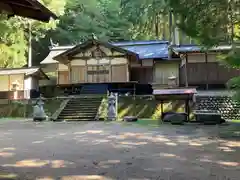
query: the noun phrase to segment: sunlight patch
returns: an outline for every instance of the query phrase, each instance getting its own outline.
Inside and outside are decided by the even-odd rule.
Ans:
[[[234,152],[236,150],[234,150],[229,147],[219,147],[217,148],[225,152]]]
[[[44,141],[36,141],[32,142],[32,144],[40,144],[46,142]]]
[[[19,176],[16,174],[11,174],[13,173],[9,174],[0,174],[0,179],[15,179]]]
[[[204,145],[196,142],[189,142],[189,145],[192,146],[202,146]]]
[[[224,143],[225,146],[232,147],[240,147],[240,142],[236,141],[228,141]]]
[[[91,175],[87,176],[88,175],[84,176],[65,176],[60,179],[63,180],[109,180],[111,179],[101,176],[95,175]]]
[[[86,133],[95,134],[99,134],[104,132],[101,130],[89,130],[85,132],[88,132]]]
[[[240,163],[236,162],[232,162],[222,161],[218,161],[217,164],[224,165],[225,166],[229,166],[236,167],[240,165]]]
[[[172,142],[168,142],[164,144],[167,144],[165,145],[172,146],[177,146],[177,144]]]
[[[0,152],[0,157],[4,157],[5,158],[14,156],[14,153],[6,152]]]

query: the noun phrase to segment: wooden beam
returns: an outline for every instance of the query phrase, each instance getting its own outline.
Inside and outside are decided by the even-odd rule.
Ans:
[[[186,87],[190,86],[188,84],[188,54],[186,54],[185,59],[185,70],[184,68],[185,72],[184,71],[185,78],[185,87]]]
[[[206,77],[205,82],[206,80],[206,89],[207,91],[209,87],[208,82],[208,76],[209,76],[208,72],[209,74],[208,69],[208,55],[206,51],[205,54],[205,58],[206,70],[205,68],[206,72],[206,76],[204,77]]]
[[[70,59],[69,58],[70,61],[73,60],[83,59],[86,60],[92,59],[94,57],[69,57]],[[103,56],[100,58],[110,58],[115,57],[113,58],[123,57],[127,57],[124,55],[117,55],[115,56]]]
[[[11,90],[11,86],[10,75],[8,75],[8,88],[10,92]]]

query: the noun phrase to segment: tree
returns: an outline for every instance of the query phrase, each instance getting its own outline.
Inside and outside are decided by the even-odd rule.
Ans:
[[[9,20],[6,15],[0,15],[0,24],[1,28],[0,33],[0,50],[1,54],[0,59],[0,68],[15,67],[20,67],[26,64],[26,53],[28,48],[29,28],[29,23],[33,24],[32,25],[32,30],[33,38],[37,40],[45,35],[45,32],[50,29],[55,29],[57,21],[52,20],[48,23],[44,23],[19,17],[13,17]],[[61,15],[64,11],[65,0],[57,0],[59,1],[51,0],[42,0],[42,3],[47,7],[58,15]]]
[[[99,39],[107,41],[109,40],[113,41],[121,39],[122,40],[128,40],[132,38],[132,33],[130,30],[132,25],[124,15],[121,11],[121,8],[119,0],[87,0],[89,1],[81,0],[68,0],[65,7],[65,11],[64,15],[60,16],[59,21],[56,29],[53,29],[47,32],[45,38],[43,38],[39,41],[34,42],[35,57],[34,58],[36,63],[38,63],[44,59],[47,55],[49,53],[50,39],[52,39],[54,43],[59,43],[57,44],[64,45],[77,44],[91,38],[93,32],[97,37]]]
[[[186,0],[167,0],[168,4],[172,9],[175,16],[179,17],[177,24],[183,32],[184,32],[188,35],[197,39],[200,44],[210,47],[224,43],[224,44],[228,43],[233,45],[232,51],[225,55],[224,55],[222,59],[225,64],[234,68],[240,68],[240,49],[239,42],[240,38],[239,34],[240,24],[240,1],[236,0],[194,0],[190,1]],[[236,77],[229,81],[228,86],[236,90],[236,98],[240,99],[240,77]]]
[[[167,0],[142,0],[134,1],[122,0],[122,7],[123,11],[127,16],[129,20],[134,25],[132,29],[135,34],[134,38],[139,39],[155,39],[168,40],[173,43],[175,39],[175,33],[174,33],[176,26],[177,16],[173,16],[173,14]],[[179,39],[181,43],[191,43],[191,38],[187,37],[184,32],[180,31],[179,34]]]

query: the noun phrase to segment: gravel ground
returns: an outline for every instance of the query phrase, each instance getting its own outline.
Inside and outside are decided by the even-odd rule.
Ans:
[[[141,180],[145,179],[164,180],[239,180],[240,174],[240,141],[221,139],[215,136],[221,128],[214,126],[179,126],[163,125],[159,127],[145,127],[137,125],[129,125],[117,123],[92,122],[66,123],[55,123],[51,122],[37,123],[26,121],[5,121],[0,123],[0,179],[19,179],[26,180],[30,179],[47,180],[58,179],[65,180],[92,179],[100,179]]]

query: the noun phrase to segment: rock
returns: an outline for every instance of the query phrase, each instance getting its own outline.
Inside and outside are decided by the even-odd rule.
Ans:
[[[134,116],[125,116],[123,119],[124,121],[129,122],[134,122],[138,121],[138,118]]]
[[[166,114],[163,119],[164,122],[172,122],[170,123],[176,125],[180,125],[184,124],[184,120],[185,122],[187,118],[187,115],[184,113],[168,113],[170,114]]]

